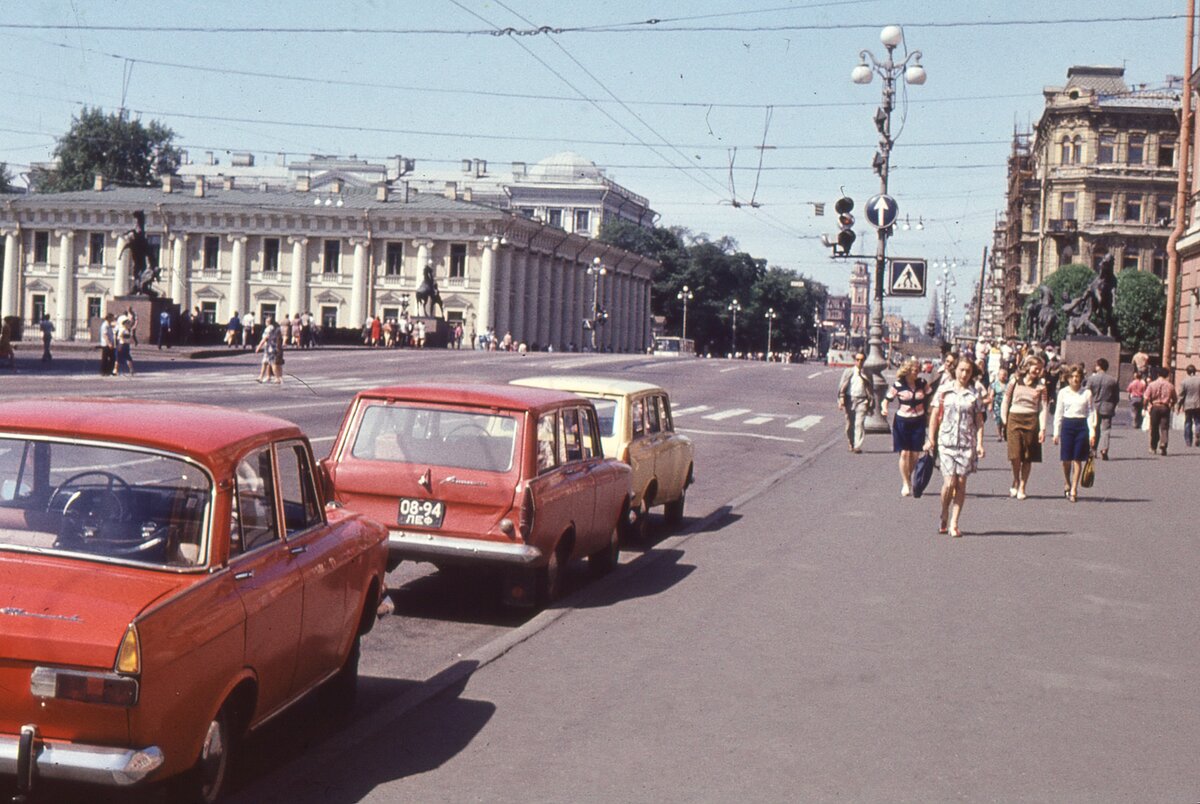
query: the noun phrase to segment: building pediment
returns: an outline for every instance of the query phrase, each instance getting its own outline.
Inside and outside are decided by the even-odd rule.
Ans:
[[[317,301],[322,304],[331,304],[344,305],[346,303],[343,297],[337,293],[329,290],[326,290],[317,296]]]
[[[410,300],[410,294],[398,294],[391,291],[387,291],[378,297],[378,304],[400,304],[405,300]]]
[[[85,295],[108,295],[111,293],[111,289],[106,285],[95,282],[90,282],[81,288],[81,292]]]
[[[53,290],[53,286],[46,283],[39,279],[35,279],[26,284],[26,290],[32,292],[49,292]]]
[[[208,300],[219,300],[225,298],[225,294],[218,289],[211,286],[203,286],[193,293],[198,298]]]
[[[281,294],[270,288],[266,288],[255,293],[253,297],[256,301],[271,302],[279,302],[284,300],[284,298]]]

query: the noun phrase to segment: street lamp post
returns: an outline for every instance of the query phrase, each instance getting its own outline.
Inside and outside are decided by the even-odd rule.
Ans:
[[[585,273],[593,279],[593,294],[592,317],[585,325],[590,325],[590,336],[591,348],[593,352],[597,350],[598,342],[597,329],[601,321],[600,294],[600,285],[601,279],[607,272],[606,266],[601,261],[599,257],[595,257]]]
[[[771,358],[772,342],[772,331],[773,321],[778,318],[778,314],[773,308],[769,308],[765,315],[768,322],[767,345],[767,349],[765,357],[767,362],[770,362]]]
[[[947,258],[943,258],[940,264],[942,276],[935,280],[935,286],[941,290],[941,322],[943,342],[953,342],[953,330],[949,318],[951,306],[958,301],[953,294],[951,288],[956,287],[956,280],[952,271],[957,268],[957,260],[952,262]],[[936,261],[932,264],[935,271],[940,266]]]
[[[913,51],[897,63],[893,51],[905,40],[900,26],[890,25],[881,30],[880,39],[887,52],[886,60],[879,62],[869,50],[860,51],[860,63],[852,70],[851,77],[855,84],[869,84],[876,73],[883,81],[882,103],[875,115],[875,123],[880,136],[879,150],[874,159],[874,167],[880,178],[880,195],[887,196],[890,154],[894,142],[890,130],[891,115],[894,105],[896,80],[902,75],[907,84],[920,85],[925,84],[926,74],[920,63],[921,51]],[[883,287],[886,259],[886,248],[890,227],[878,228],[874,296],[868,335],[868,353],[863,368],[870,376],[876,399],[882,399],[887,391],[883,373],[887,363],[882,350],[883,324]],[[880,412],[880,406],[876,406],[875,411],[867,417],[865,424],[867,432],[878,433],[890,432],[887,420]]]
[[[681,336],[682,341],[687,339],[687,322],[688,302],[694,298],[694,294],[690,289],[688,285],[684,285],[681,290],[677,293],[677,299],[682,300],[683,304],[683,312]]]
[[[730,302],[727,308],[732,314],[732,324],[731,353],[735,358],[737,354],[736,344],[737,324],[737,316],[742,307],[736,298]]]

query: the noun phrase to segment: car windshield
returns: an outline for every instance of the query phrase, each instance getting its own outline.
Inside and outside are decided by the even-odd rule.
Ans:
[[[414,463],[495,472],[506,472],[511,468],[517,431],[517,420],[513,414],[394,403],[368,405],[364,410],[350,453],[356,458],[403,463]]]
[[[589,397],[596,410],[599,426],[598,425],[599,432],[602,438],[612,437],[614,430],[615,417],[617,404],[615,400],[597,397]]]
[[[204,470],[179,457],[122,446],[3,436],[0,440],[0,549],[90,557],[175,569],[200,567],[205,559],[212,484]]]

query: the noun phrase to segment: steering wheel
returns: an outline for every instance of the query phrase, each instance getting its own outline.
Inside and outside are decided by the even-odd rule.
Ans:
[[[469,434],[475,434],[488,437],[490,433],[482,426],[473,422],[463,422],[449,430],[443,437],[443,442],[450,440],[453,437],[464,431]]]
[[[71,493],[60,510],[65,522],[70,521],[81,534],[84,527],[109,522],[126,521],[133,507],[133,493],[129,484],[116,474],[103,470],[87,470],[70,476],[56,487],[47,501],[47,512],[55,513],[57,499],[69,492],[85,478],[96,477],[106,480],[104,488],[80,488]]]

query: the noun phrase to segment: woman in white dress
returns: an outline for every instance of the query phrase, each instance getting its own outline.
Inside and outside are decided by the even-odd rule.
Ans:
[[[955,537],[962,536],[959,521],[966,495],[967,477],[977,469],[977,459],[984,457],[984,428],[987,412],[984,395],[973,379],[975,369],[971,359],[963,357],[956,363],[953,382],[942,382],[934,397],[931,420],[925,447],[926,451],[932,450],[936,444],[939,468],[944,478],[941,493],[941,514],[938,533],[944,534],[948,532]]]

